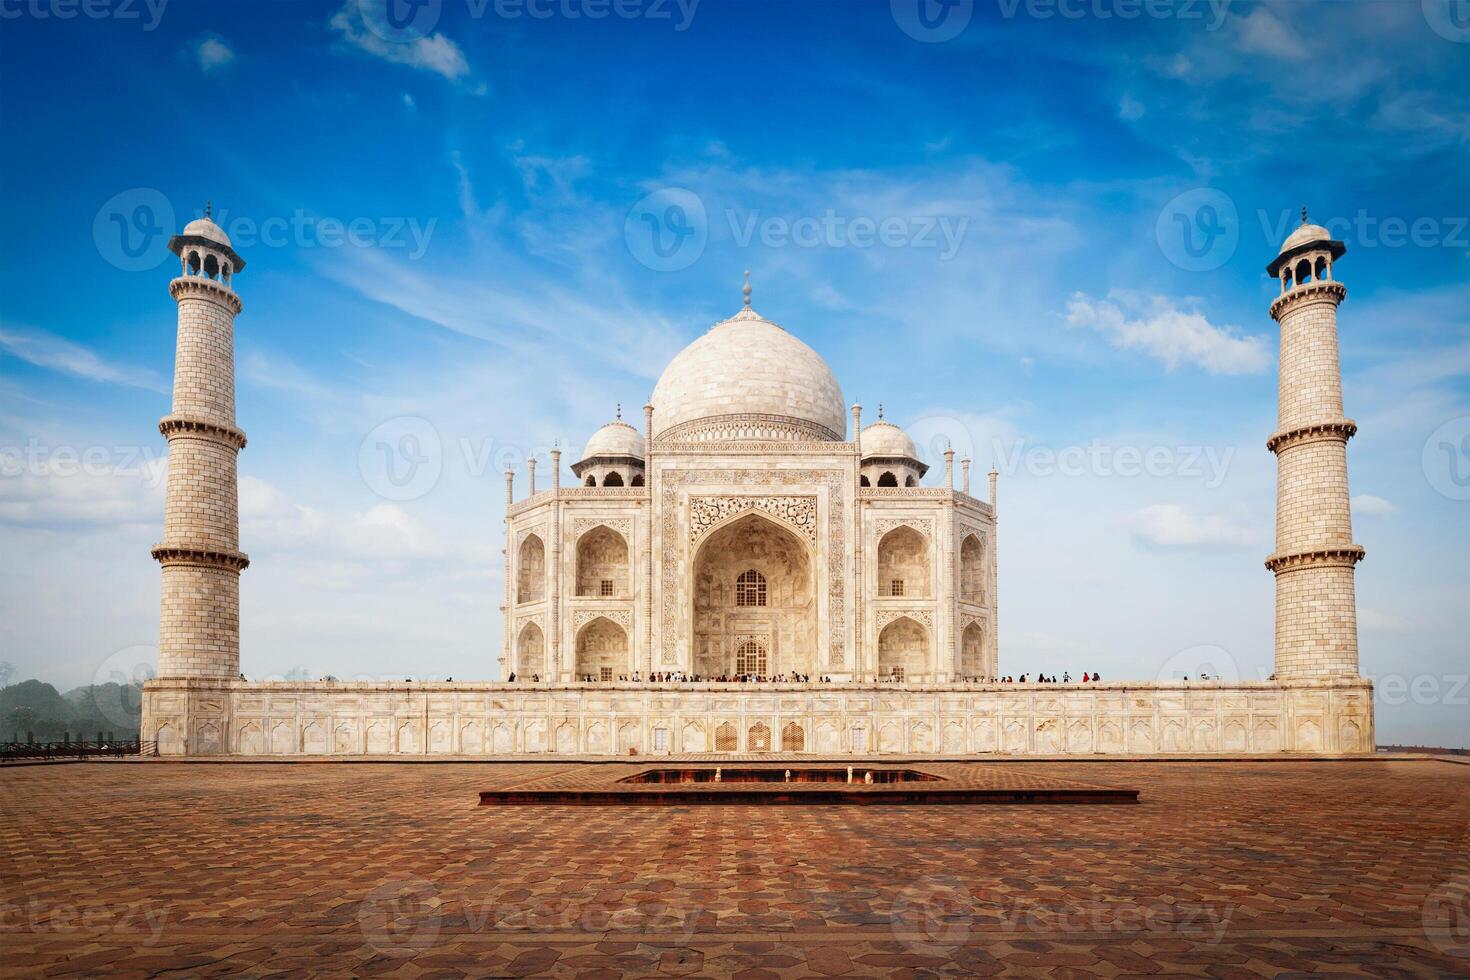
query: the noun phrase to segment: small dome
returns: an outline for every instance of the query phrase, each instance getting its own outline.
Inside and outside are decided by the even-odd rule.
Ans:
[[[1308,222],[1306,209],[1302,208],[1302,223],[1284,241],[1278,254],[1267,267],[1267,274],[1274,278],[1278,276],[1282,267],[1291,259],[1302,252],[1315,249],[1326,250],[1332,257],[1334,261],[1345,253],[1346,249],[1344,243],[1333,239],[1330,230],[1322,226]]]
[[[644,438],[638,430],[628,423],[618,420],[604,425],[589,438],[583,453],[584,460],[599,456],[629,456],[644,459]]]
[[[743,425],[775,425],[777,434],[767,437],[841,442],[846,432],[846,408],[837,380],[824,359],[800,339],[746,307],[733,317],[716,325],[677,354],[660,376],[653,393],[655,437],[677,429],[679,435],[718,440],[722,423],[729,423],[729,432],[740,432]]]
[[[1329,242],[1333,239],[1330,231],[1322,226],[1314,224],[1302,224],[1286,239],[1281,248],[1283,253],[1313,242]]]
[[[227,247],[232,247],[232,243],[224,231],[208,217],[202,217],[189,222],[182,231],[184,237],[195,236],[207,239]]]
[[[901,428],[890,422],[881,419],[863,429],[861,445],[863,458],[878,457],[917,459],[917,451],[914,443]]]

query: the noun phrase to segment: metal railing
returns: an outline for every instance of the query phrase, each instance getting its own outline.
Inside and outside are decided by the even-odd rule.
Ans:
[[[22,742],[0,742],[0,762],[73,759],[97,757],[157,756],[158,752],[156,741],[146,741],[138,739],[76,740],[62,740]]]

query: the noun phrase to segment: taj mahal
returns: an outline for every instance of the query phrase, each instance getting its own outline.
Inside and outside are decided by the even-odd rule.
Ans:
[[[179,310],[173,410],[159,425],[170,449],[163,541],[152,550],[163,576],[159,670],[144,692],[143,735],[167,755],[580,756],[765,753],[833,756],[1349,754],[1373,750],[1372,685],[1358,671],[1354,568],[1364,551],[1352,541],[1345,446],[1357,427],[1343,413],[1335,315],[1347,292],[1334,267],[1346,248],[1304,217],[1266,270],[1280,288],[1268,311],[1281,330],[1278,428],[1266,443],[1278,463],[1277,548],[1265,563],[1277,582],[1275,672],[1268,680],[1003,683],[1028,665],[1002,663],[999,626],[997,473],[975,490],[969,460],[944,452],[943,474],[931,474],[911,438],[879,412],[867,424],[819,353],[753,308],[748,274],[742,306],[675,355],[631,422],[619,407],[565,469],[558,449],[539,484],[533,459],[521,484],[506,471],[504,575],[498,681],[245,681],[239,670],[239,577],[250,563],[239,543],[235,460],[247,441],[235,418],[233,349],[243,259],[206,212],[169,242],[181,265],[169,288]]]

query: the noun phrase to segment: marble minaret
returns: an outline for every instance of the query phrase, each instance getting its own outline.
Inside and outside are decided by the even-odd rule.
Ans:
[[[1345,446],[1357,427],[1343,412],[1336,311],[1347,292],[1335,276],[1335,263],[1346,250],[1324,227],[1309,224],[1303,208],[1302,225],[1290,235],[1266,271],[1280,282],[1281,292],[1269,310],[1281,328],[1278,429],[1267,442],[1278,461],[1276,549],[1265,564],[1276,576],[1275,671],[1278,680],[1359,675],[1355,597],[1355,565],[1364,555],[1364,549],[1352,541]]]
[[[162,586],[159,677],[226,680],[239,677],[239,574],[249,563],[238,542],[237,455],[247,442],[235,419],[233,322],[243,305],[233,289],[233,278],[245,265],[206,207],[206,217],[190,222],[168,245],[181,261],[181,273],[169,285],[179,310],[172,410],[158,426],[168,441],[168,471],[164,537],[151,553],[162,566]]]

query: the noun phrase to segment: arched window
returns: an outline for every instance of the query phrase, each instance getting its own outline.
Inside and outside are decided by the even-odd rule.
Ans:
[[[642,474],[634,474],[630,481],[630,486],[635,487],[644,487],[644,479]]]
[[[871,483],[868,476],[864,474],[860,476],[860,487],[870,487]]]
[[[743,675],[765,675],[767,671],[767,652],[765,646],[754,640],[747,640],[738,646],[736,661],[736,673]]]
[[[616,472],[610,472],[604,477],[603,484],[604,487],[623,487],[623,482],[622,477]]]
[[[1318,257],[1315,264],[1314,275],[1316,280],[1321,281],[1328,279],[1327,268],[1327,260],[1323,257]]]
[[[597,487],[595,475],[589,473],[585,481],[585,486],[590,487]]]
[[[1307,259],[1303,259],[1296,265],[1296,280],[1298,285],[1303,284],[1311,281],[1311,264]]]
[[[880,487],[898,487],[898,482],[896,476],[890,471],[885,471],[879,478],[877,485]]]
[[[763,607],[767,605],[767,585],[765,577],[758,571],[753,568],[740,574],[736,581],[736,605],[740,607],[758,606]]]
[[[917,487],[917,482],[914,476],[911,474],[906,477],[904,485],[906,487]]]

